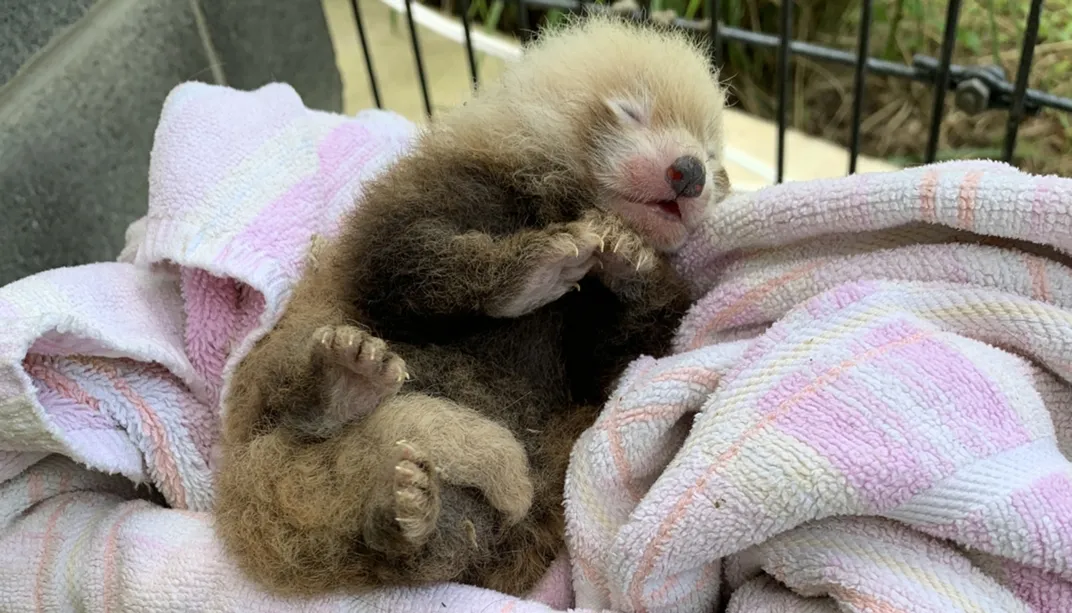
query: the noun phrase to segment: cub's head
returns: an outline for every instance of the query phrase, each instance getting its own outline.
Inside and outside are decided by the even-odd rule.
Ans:
[[[548,125],[547,133],[575,144],[562,153],[577,158],[577,172],[590,186],[598,207],[618,213],[656,249],[669,253],[681,247],[689,233],[729,191],[729,181],[723,166],[723,121],[725,94],[703,48],[683,33],[664,28],[633,24],[611,16],[590,16],[550,31],[531,47],[503,84],[526,91],[527,112]]]

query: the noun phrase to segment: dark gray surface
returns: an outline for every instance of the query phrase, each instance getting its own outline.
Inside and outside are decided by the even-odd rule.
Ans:
[[[0,219],[0,285],[45,269],[114,259],[121,249],[127,224],[146,213],[149,153],[162,102],[173,87],[186,80],[214,81],[210,58],[189,0],[101,0],[75,24],[53,30],[53,36],[0,90]],[[212,12],[203,13],[228,84],[250,90],[273,80],[292,84],[310,106],[332,110],[341,109],[341,85],[319,0],[219,0]],[[29,6],[34,0],[0,0],[5,12],[10,3]],[[0,65],[10,61],[0,55]]]
[[[25,62],[57,35],[83,17],[96,0],[0,0],[0,65],[0,83],[6,83]]]
[[[308,107],[337,112],[342,112],[341,79],[336,67],[334,51],[320,0],[202,0],[201,5],[215,49],[222,60],[228,86],[243,89],[254,89],[272,81],[285,81],[296,89]]]
[[[187,0],[105,0],[109,5],[97,7],[65,37],[64,44],[49,49],[0,94],[0,211],[14,223],[0,225],[0,284],[42,269],[114,258],[121,249],[126,225],[146,211],[148,157],[160,108],[168,91],[177,83],[201,71],[206,62]]]

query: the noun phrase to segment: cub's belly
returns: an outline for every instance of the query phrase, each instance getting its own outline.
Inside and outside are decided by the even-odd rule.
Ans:
[[[539,313],[523,318],[493,321],[487,329],[436,343],[392,342],[390,347],[406,361],[411,378],[403,390],[448,398],[504,422],[512,428],[539,427],[545,422],[545,418],[568,408],[570,393],[563,356],[562,327],[554,317]]]

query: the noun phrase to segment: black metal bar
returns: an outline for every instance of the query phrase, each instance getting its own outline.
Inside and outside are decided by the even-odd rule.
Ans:
[[[368,80],[374,103],[377,108],[383,108],[377,80],[373,66],[372,60],[361,13],[359,6],[360,0],[351,0],[351,3],[360,43],[365,61]]]
[[[856,54],[806,42],[791,40],[789,46],[792,54],[811,59],[852,67],[857,61]],[[774,49],[780,46],[780,38],[775,35],[765,34],[724,25],[720,29],[722,38],[731,42],[738,42],[758,47]],[[867,62],[869,71],[878,74],[920,81],[929,81],[934,78],[914,67],[875,58],[868,58]]]
[[[712,62],[717,68],[720,64],[721,56],[721,37],[719,21],[721,13],[721,0],[707,0],[707,8],[709,24],[709,37],[712,50],[711,53]]]
[[[531,36],[532,32],[530,24],[530,16],[526,4],[527,4],[526,0],[518,0],[518,22],[520,29],[520,37],[522,42],[528,41]]]
[[[938,69],[935,80],[934,95],[930,127],[925,156],[925,163],[933,163],[936,158],[941,124],[943,115],[946,93],[949,86],[950,67],[956,39],[957,26],[961,4],[961,0],[949,0]]]
[[[431,117],[432,113],[432,109],[422,55],[420,48],[417,32],[412,13],[412,0],[405,0],[406,16],[410,33],[410,37],[415,59],[421,92],[425,110],[427,116]]]
[[[869,51],[871,16],[873,0],[861,0],[861,18],[857,54],[857,62],[855,67],[851,133],[850,138],[850,151],[849,174],[855,174],[859,155],[863,104],[865,92],[865,84],[867,73],[867,60]]]
[[[1072,112],[1072,99],[1058,96],[1034,89],[1028,88],[1026,91],[1025,102],[1029,103],[1037,107],[1046,107],[1067,112]]]
[[[1012,105],[1009,113],[1003,152],[1003,161],[1010,162],[1013,156],[1020,123],[1024,113],[1024,100],[1027,89],[1028,80],[1033,60],[1033,55],[1039,29],[1042,0],[1032,0],[1031,6],[1028,17],[1012,101]]]
[[[470,5],[470,0],[462,0],[461,9],[462,20],[465,38],[465,45],[470,73],[474,89],[479,86],[479,80],[477,64],[471,38],[471,26],[468,13]]]
[[[777,138],[776,183],[782,183],[784,176],[785,154],[785,141],[788,117],[789,71],[790,50],[789,45],[791,33],[792,13],[793,0],[782,0],[781,15],[781,35],[778,53],[778,68],[777,72],[778,86],[777,119],[778,131]]]

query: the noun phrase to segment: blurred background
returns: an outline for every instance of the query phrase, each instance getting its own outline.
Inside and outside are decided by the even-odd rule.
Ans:
[[[845,175],[851,120],[853,68],[794,56],[791,61],[786,170],[786,180]],[[728,81],[735,111],[728,122],[731,146],[745,163],[730,170],[738,184],[760,185],[769,183],[765,170],[774,166],[776,136],[773,123],[777,100],[777,50],[732,43],[722,44],[723,78]],[[922,163],[933,102],[933,86],[897,78],[869,75],[862,116],[860,171],[879,170]],[[420,122],[425,114],[402,0],[359,0],[384,106]],[[1006,79],[1013,82],[1021,52],[1029,4],[1026,0],[963,0],[952,61],[957,65],[1000,67]],[[874,0],[869,51],[872,57],[910,66],[917,55],[939,57],[948,3],[925,0]],[[433,109],[444,109],[467,98],[471,86],[463,44],[442,35],[442,28],[429,27],[426,8],[457,21],[463,4],[460,0],[413,0],[419,41],[423,54]],[[1062,97],[1072,97],[1072,1],[1052,0],[1044,3],[1028,86]],[[954,92],[947,94],[936,159],[1001,158],[1008,111],[992,110],[973,113],[956,106]],[[1022,122],[1013,163],[1032,172],[1072,176],[1072,116],[1062,110],[1045,109]],[[860,0],[795,0],[791,27],[793,38],[855,53],[860,22]],[[373,105],[362,54],[357,40],[351,0],[324,0],[344,84],[346,109],[353,110]],[[563,18],[562,10],[531,8],[524,17],[513,0],[472,0],[467,9],[474,30],[513,44],[525,36],[524,23],[531,30]],[[727,26],[778,35],[781,0],[722,0],[720,21]],[[649,11],[691,19],[706,19],[706,0],[650,0]],[[501,70],[503,59],[478,51],[478,68],[481,79],[493,78]]]

